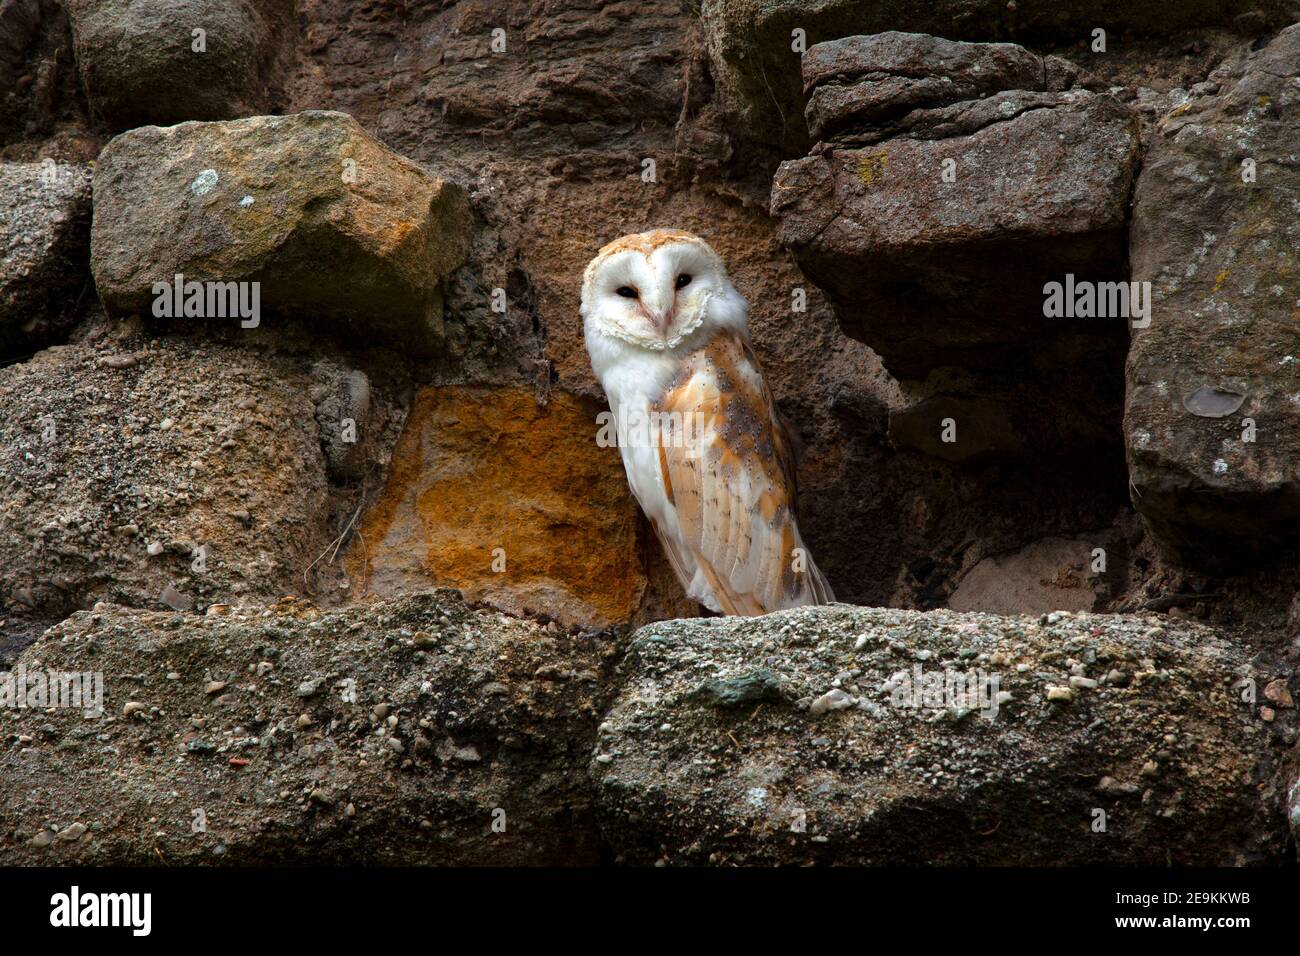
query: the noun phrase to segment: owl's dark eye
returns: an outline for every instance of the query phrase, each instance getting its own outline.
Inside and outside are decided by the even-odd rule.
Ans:
[[[637,290],[628,286],[621,286],[616,291],[619,296],[627,298],[638,298]]]
[[[692,280],[692,276],[684,273],[678,276],[675,283],[675,288],[679,290],[690,284]]]

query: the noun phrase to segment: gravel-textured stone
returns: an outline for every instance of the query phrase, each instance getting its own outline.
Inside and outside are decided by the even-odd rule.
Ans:
[[[1279,793],[1256,787],[1275,768],[1267,730],[1240,695],[1250,656],[1208,628],[1160,619],[1055,613],[1040,618],[834,607],[779,612],[762,618],[663,622],[638,631],[625,658],[620,694],[602,725],[593,760],[603,832],[624,863],[892,864],[1228,863],[1279,857],[1286,847]],[[901,706],[915,667],[927,673],[980,671],[999,679],[979,708]],[[780,691],[733,708],[700,693],[702,687],[741,682],[759,672]],[[1140,773],[1152,759],[1160,765],[1158,778]],[[1128,675],[1125,682],[1099,678],[1113,669]],[[1100,810],[1105,812],[1105,832],[1093,831]],[[996,716],[982,715],[996,699]]]
[[[25,363],[0,368],[0,514],[0,600],[62,613],[102,598],[139,606],[188,608],[218,600],[244,602],[295,593],[303,587],[303,573],[327,541],[327,482],[306,371],[261,352],[171,337],[151,346],[137,336],[86,345],[53,346]],[[125,355],[135,358],[129,366],[104,360]]]
[[[0,163],[0,358],[7,352],[30,351],[30,346],[67,329],[63,314],[71,312],[72,301],[89,280],[88,258],[91,208],[90,166],[82,164],[57,163],[52,160],[40,163]]]
[[[21,655],[27,670],[102,671],[106,718],[88,719],[79,712],[0,709],[0,775],[0,853],[10,864],[152,864],[346,863],[499,865],[598,862],[601,852],[582,771],[603,699],[602,673],[617,644],[605,636],[575,636],[495,613],[468,610],[455,592],[442,592],[326,613],[299,601],[202,618],[100,605],[57,626]],[[115,718],[128,698],[151,707],[147,719]],[[410,636],[420,629],[440,636],[437,652],[418,650]],[[295,691],[306,676],[321,681],[321,693],[303,701]],[[45,722],[56,726],[61,740],[48,742],[31,732]],[[275,661],[274,672],[260,676],[248,669],[265,657]],[[218,697],[204,692],[216,675],[229,682]],[[485,696],[480,688],[495,680],[508,692]],[[430,737],[450,744],[435,751],[426,746]],[[54,827],[59,839],[40,837]]]

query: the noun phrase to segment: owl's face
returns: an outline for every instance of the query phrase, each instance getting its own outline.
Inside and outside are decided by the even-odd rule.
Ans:
[[[720,298],[739,297],[727,279],[720,258],[703,240],[684,232],[663,230],[626,236],[602,248],[585,270],[581,312],[588,325],[640,348],[657,351],[673,349],[709,319],[710,305]]]

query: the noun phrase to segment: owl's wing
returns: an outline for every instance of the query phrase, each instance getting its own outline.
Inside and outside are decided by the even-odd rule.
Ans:
[[[658,455],[665,491],[676,518],[677,536],[660,533],[674,568],[696,567],[725,613],[755,615],[783,608],[834,601],[832,591],[802,543],[795,515],[794,464],[790,444],[776,414],[773,400],[749,346],[739,334],[725,330],[691,357],[652,411],[659,413]]]

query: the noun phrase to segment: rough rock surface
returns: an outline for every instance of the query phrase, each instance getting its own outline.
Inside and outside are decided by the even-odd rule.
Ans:
[[[1099,25],[1113,35],[1164,35],[1198,27],[1227,27],[1249,32],[1284,26],[1300,18],[1295,0],[1197,0],[1159,7],[1097,0],[1079,0],[1069,3],[1019,3],[1013,6],[1003,0],[894,0],[866,4],[857,0],[828,0],[810,5],[803,0],[701,0],[699,7],[714,79],[721,99],[739,132],[747,138],[779,145],[787,156],[804,151],[809,140],[800,118],[805,104],[800,92],[800,55],[792,49],[794,30],[802,30],[806,49],[825,40],[892,30],[933,34],[960,40],[1073,41],[1088,38]]]
[[[77,61],[93,109],[113,130],[148,124],[167,125],[187,120],[219,120],[265,112],[272,99],[271,85],[282,82],[286,65],[284,41],[295,25],[293,0],[66,0],[74,35]]]
[[[469,241],[470,218],[463,190],[387,149],[372,138],[350,116],[330,111],[310,111],[289,116],[264,116],[218,123],[184,123],[169,128],[145,127],[117,136],[102,152],[95,171],[92,267],[100,295],[109,311],[152,313],[154,282],[171,282],[178,273],[188,281],[261,282],[261,307],[269,312],[300,316],[369,343],[379,341],[425,353],[434,350],[442,329],[443,281],[463,261]],[[238,319],[208,319],[234,324]]]
[[[1007,44],[956,44],[921,35],[891,33],[849,38],[813,47],[805,59],[805,77],[815,93],[808,107],[813,128],[831,128],[850,141],[781,165],[773,182],[772,213],[781,219],[781,237],[811,279],[828,292],[847,333],[868,343],[895,374],[915,378],[942,364],[989,364],[983,352],[1025,347],[1102,320],[1045,319],[1042,288],[1048,281],[1121,279],[1129,195],[1137,166],[1139,141],[1136,117],[1117,100],[1082,89],[1055,90],[1068,82],[1068,71],[1052,69],[1024,49]],[[1112,338],[1123,338],[1123,322],[1111,320]]]
[[[567,624],[607,625],[632,620],[646,585],[639,552],[637,513],[627,494],[622,464],[616,449],[596,447],[596,406],[557,393],[545,408],[538,408],[531,390],[431,386],[417,394],[402,437],[397,445],[387,486],[361,524],[363,546],[351,550],[350,578],[368,593],[389,597],[438,585],[460,587],[470,599],[489,601],[506,609],[547,614]]]
[[[817,44],[808,50],[802,64],[804,90],[810,94],[806,114],[810,135],[816,140],[825,139],[855,125],[878,127],[920,109],[984,98],[1004,90],[1063,91],[1073,86],[1078,73],[1068,62],[1052,57],[1045,58],[1020,46],[1007,43],[968,44],[934,36],[891,31],[867,36],[853,36]]]
[[[37,35],[42,17],[42,3],[38,0],[11,0],[0,5],[0,90],[3,90],[3,114],[6,119],[11,115],[20,111],[16,102],[19,97],[18,81],[20,73],[26,62],[27,48]],[[33,78],[29,77],[26,85],[31,84]]]
[[[83,165],[59,164],[51,160],[46,163],[0,163],[0,357],[15,351],[30,351],[30,346],[67,331],[70,303],[66,299],[81,292],[90,277],[85,263],[88,259],[91,206],[90,168]]]
[[[1189,827],[1174,836],[1176,860],[1199,833],[1198,860],[1276,860],[1281,817],[1276,799],[1297,778],[1293,686],[1300,649],[1300,564],[1280,555],[1267,569],[1226,576],[1199,574],[1158,552],[1130,503],[1121,418],[1127,330],[1102,322],[1054,342],[1032,321],[1020,338],[995,296],[999,349],[936,349],[932,323],[949,316],[923,313],[927,285],[901,311],[922,316],[914,328],[920,359],[910,371],[906,341],[888,369],[864,342],[845,336],[833,303],[779,241],[781,223],[770,216],[772,175],[781,159],[858,151],[870,156],[894,142],[959,143],[1039,115],[1068,112],[1062,99],[1082,87],[1090,103],[1110,97],[1131,111],[1144,148],[1170,110],[1221,93],[1223,64],[1265,45],[1295,2],[1178,3],[1177,8],[1119,9],[1111,1],[455,0],[444,4],[298,0],[296,30],[280,33],[279,49],[292,64],[282,89],[272,74],[249,107],[264,147],[168,173],[164,197],[179,200],[156,247],[169,266],[187,246],[216,261],[271,220],[232,214],[265,207],[256,183],[225,196],[233,171],[251,169],[275,183],[269,163],[284,157],[290,178],[316,177],[305,200],[339,207],[365,230],[364,250],[388,249],[386,224],[422,221],[402,195],[356,190],[319,197],[339,176],[337,152],[323,133],[325,160],[300,160],[290,148],[303,110],[339,109],[385,146],[464,187],[474,221],[464,230],[464,263],[447,274],[441,308],[390,322],[387,278],[370,301],[350,300],[346,314],[292,310],[319,288],[354,280],[356,266],[388,253],[357,254],[355,237],[331,227],[308,253],[267,252],[262,327],[152,319],[150,282],[137,305],[150,336],[138,335],[141,322],[104,317],[89,292],[71,311],[70,350],[0,371],[0,397],[21,411],[0,442],[18,479],[0,487],[15,508],[0,514],[0,565],[23,579],[11,591],[0,586],[0,662],[6,665],[60,616],[99,596],[155,607],[167,582],[174,603],[257,603],[304,591],[323,607],[424,589],[441,579],[506,609],[537,610],[585,629],[605,620],[635,623],[697,614],[636,515],[613,454],[606,461],[589,437],[590,416],[604,407],[584,351],[577,302],[582,268],[601,243],[643,228],[685,227],[710,239],[748,300],[755,350],[798,446],[801,526],[840,597],[860,605],[1045,607],[1066,593],[1093,591],[1101,608],[1164,612],[1162,618],[1120,617],[1122,625],[1201,618],[1234,659],[1253,661],[1262,731],[1216,764],[1233,723],[1206,734],[1211,817],[1223,804],[1220,784],[1243,760],[1259,759],[1258,803],[1224,828],[1176,813]],[[365,793],[389,794],[386,778],[364,778],[348,802],[393,808],[393,818],[335,843],[335,830],[318,830],[326,789],[306,803],[315,812],[256,816],[251,801],[217,818],[238,824],[273,816],[273,838],[194,843],[178,859],[545,862],[613,860],[595,815],[587,810],[594,729],[621,679],[598,667],[604,685],[583,710],[585,685],[562,679],[572,658],[569,636],[521,620],[495,659],[510,662],[516,644],[540,642],[524,668],[544,687],[555,683],[552,742],[531,752],[526,772],[563,780],[530,819],[530,848],[483,843],[496,792],[452,776],[403,788],[400,806]],[[98,107],[108,87],[150,81],[145,59],[180,58],[150,102],[165,104],[173,92],[191,102],[211,91],[230,102],[231,84],[251,77],[246,60],[209,88],[177,88],[198,75],[187,58],[190,35],[119,64],[121,79],[91,90],[81,88],[70,23],[59,0],[0,0],[0,161],[89,163],[118,128]],[[90,811],[76,792],[82,763],[59,778],[41,776],[42,807],[0,819],[0,839],[31,847],[32,860],[138,860],[151,828],[142,803],[118,804],[122,789],[103,785]],[[978,832],[1002,851],[1003,827],[1055,832],[1063,825],[1050,798],[1090,784],[1073,776],[1107,758],[1111,741],[1099,728],[1077,733],[1079,755],[1060,757],[1069,724],[1009,727],[1006,766],[1053,769],[1057,775],[1015,801],[1014,824],[978,817]],[[154,429],[140,429],[175,410],[218,431],[242,420],[245,378],[283,430],[252,429],[254,443],[291,449],[305,470],[258,472],[234,453],[228,474],[206,454],[212,443],[184,436],[183,448],[158,447]],[[194,570],[185,548],[116,550],[105,536],[58,525],[65,511],[109,529],[148,512],[185,542],[189,520],[242,554],[256,546],[255,578]],[[316,612],[281,607],[242,618],[220,642],[247,669],[243,639],[269,621],[294,648],[294,691],[332,660],[338,644],[346,664],[369,651],[309,630]],[[59,715],[18,714],[0,708],[0,755],[45,761],[108,729],[62,733]],[[32,443],[31,403],[13,397],[30,386],[94,436],[78,440],[32,492],[26,450],[43,469],[49,451]],[[169,733],[197,734],[193,752],[171,754],[178,772],[213,744],[172,712],[188,716],[194,687],[174,688],[184,668],[125,724],[127,745],[163,720]],[[418,631],[401,621],[407,601],[320,613],[382,639]],[[624,860],[657,859],[660,805],[639,822],[612,812],[609,843],[637,846]],[[1153,757],[1149,804],[1128,805],[1127,777],[1115,774],[1121,805],[1104,804],[1113,832],[1173,798],[1159,787],[1167,757]],[[195,627],[207,642],[206,622],[187,615],[99,611],[131,634]],[[1218,703],[1174,694],[1137,715],[1198,725]],[[491,747],[453,734],[427,740],[451,767],[488,764]],[[1105,547],[1106,571],[1075,589],[1078,562],[1059,540]],[[124,50],[171,33],[132,15],[160,7],[141,0],[123,14]],[[308,515],[259,531],[259,509],[227,504],[229,484],[241,476],[270,515]],[[1086,844],[1094,862],[1151,859],[1152,842]],[[975,48],[900,34],[822,47],[818,43],[883,30],[998,42]],[[114,656],[117,673],[152,674],[149,640]],[[479,539],[513,534],[503,573],[492,572]],[[1018,256],[976,292],[1026,286]],[[942,745],[920,734],[941,762],[969,743],[965,720]],[[713,687],[718,699],[768,694],[766,679]],[[284,275],[310,274],[294,286],[293,302],[270,303],[271,283]],[[689,737],[696,761],[715,759],[726,735]],[[1002,145],[1028,167],[1049,144],[1009,139]],[[61,312],[85,277],[51,272]],[[143,190],[164,181],[143,153],[130,181]],[[706,834],[694,860],[719,855],[739,838]],[[979,807],[1005,808],[1016,784],[981,792]],[[921,848],[931,846],[930,812],[908,821]],[[827,275],[828,289],[856,282],[862,263],[846,262],[845,275]],[[132,774],[131,762],[93,753],[108,774]],[[464,815],[422,816],[467,793]],[[0,788],[0,807],[23,807],[29,791]],[[232,794],[222,782],[174,788],[179,793]],[[806,28],[811,58],[791,49],[793,27]],[[1236,400],[1213,390],[1195,393],[1198,408]],[[817,706],[824,719],[844,720],[835,694]],[[210,486],[188,474],[194,460],[217,470]],[[191,835],[193,806],[165,832]],[[801,61],[817,69],[809,111]],[[1012,96],[1026,110],[1008,120],[997,113]],[[860,319],[898,327],[892,308]],[[1090,50],[1091,30],[1107,29],[1105,52]],[[135,789],[172,808],[171,790]],[[393,454],[408,411],[415,410],[401,454]],[[862,47],[872,50],[879,70],[861,72]],[[83,506],[87,490],[108,496],[103,508]],[[764,762],[788,759],[784,736]],[[438,499],[419,472],[438,472]],[[1291,748],[1288,767],[1277,773],[1274,757]],[[816,123],[821,146],[810,146],[806,122]],[[664,768],[682,767],[685,754],[664,756]],[[473,535],[452,536],[457,521],[469,521]],[[955,441],[941,438],[945,420],[956,422]],[[518,426],[537,430],[542,441],[526,442]],[[144,359],[157,360],[160,374],[144,374]],[[1067,826],[1084,829],[1070,802]],[[162,208],[158,197],[140,196],[142,206]]]
[[[67,612],[101,598],[151,608],[273,599],[304,587],[303,572],[325,544],[328,513],[325,470],[306,372],[253,350],[167,338],[151,345],[136,337],[49,348],[27,362],[0,368],[0,519],[0,600],[30,608]]]
[[[1093,571],[1094,549],[1105,543],[1101,535],[1090,539],[1045,538],[1012,553],[984,558],[962,577],[948,603],[952,610],[1007,614],[1039,614],[1054,611],[1093,611],[1101,596],[1096,585],[1099,573]]]
[[[745,864],[872,863],[907,864],[1231,863],[1276,858],[1285,850],[1285,827],[1276,786],[1257,789],[1277,763],[1266,722],[1241,697],[1241,686],[1251,673],[1247,655],[1210,629],[1148,618],[1055,614],[1040,619],[835,607],[784,612],[756,619],[663,622],[640,630],[629,647],[620,694],[602,723],[593,762],[602,830],[621,862]],[[918,707],[905,706],[918,667],[923,674],[978,671],[999,678],[1000,703],[991,719],[958,697],[922,697]]]
[[[693,230],[713,243],[749,304],[754,346],[779,405],[803,449],[799,464],[801,528],[840,597],[858,603],[942,607],[956,572],[985,555],[1018,548],[1042,536],[1104,526],[1128,503],[1119,417],[1122,403],[1120,363],[1032,353],[1061,382],[1047,421],[1079,421],[1105,433],[1110,446],[1095,466],[1078,460],[1031,469],[957,464],[889,447],[889,411],[907,400],[874,353],[842,332],[826,297],[801,272],[768,216],[772,170],[733,140],[733,128],[720,116],[698,19],[676,0],[594,5],[587,0],[563,0],[546,6],[466,0],[447,7],[371,7],[363,18],[336,0],[313,0],[303,6],[307,34],[301,70],[285,110],[327,107],[346,111],[395,149],[465,182],[481,224],[467,265],[453,275],[448,301],[446,360],[433,378],[438,384],[523,386],[602,401],[583,346],[578,304],[581,270],[602,244],[627,232],[669,226]],[[646,548],[649,619],[693,613],[656,546]],[[1141,60],[1160,77],[1195,73],[1214,48],[1189,61],[1180,54]],[[1074,448],[1081,427],[1073,425],[1046,449]],[[507,29],[507,52],[491,51],[491,29]],[[505,314],[489,309],[494,287],[508,294]],[[645,158],[657,160],[656,182],[640,178]],[[791,313],[794,290],[805,293],[807,312]],[[1091,402],[1101,382],[1105,403]]]
[[[1291,782],[1287,790],[1286,803],[1286,811],[1293,838],[1300,842],[1300,761],[1293,758],[1291,762],[1291,770],[1287,777]]]
[[[107,605],[74,615],[27,650],[21,660],[28,674],[47,670],[103,673],[104,716],[87,719],[80,710],[0,710],[0,771],[7,783],[0,798],[0,853],[10,864],[203,864],[330,863],[503,865],[599,863],[600,850],[581,769],[592,744],[607,661],[618,645],[604,636],[582,637],[496,613],[470,611],[454,592],[441,591],[399,602],[365,605],[326,614],[301,601],[203,616],[132,611]]]
[[[963,397],[940,393],[893,411],[890,416],[890,440],[896,447],[916,449],[926,454],[956,462],[988,458],[1028,458],[1030,450],[1021,432],[1011,420],[1006,406],[982,396]]]
[[[0,156],[11,140],[32,136],[43,138],[54,132],[60,121],[75,116],[84,123],[85,117],[79,86],[70,27],[66,13],[59,0],[5,0],[0,6]]]
[[[367,459],[373,447],[369,440],[376,430],[372,427],[372,402],[371,382],[364,372],[358,369],[340,369],[330,363],[321,362],[313,369],[314,377],[322,380],[313,390],[312,395],[328,470],[333,479],[340,482],[353,482],[365,474]]]
[[[1300,541],[1300,355],[1294,330],[1300,314],[1300,165],[1295,154],[1300,137],[1300,88],[1295,75],[1300,56],[1299,24],[1284,31],[1246,59],[1215,71],[1208,89],[1168,114],[1160,125],[1137,185],[1130,254],[1133,279],[1153,285],[1151,327],[1135,331],[1128,362],[1125,427],[1134,504],[1161,545],[1183,565],[1221,570],[1266,558]]]
[[[781,237],[809,279],[827,294],[845,333],[868,344],[899,381],[900,393],[886,411],[888,442],[918,470],[942,460],[961,470],[955,493],[1033,497],[1010,492],[997,468],[1033,465],[1042,484],[1060,488],[1058,502],[1076,498],[1064,485],[1114,488],[1123,481],[1121,364],[1128,326],[1124,318],[1049,318],[1044,315],[1044,285],[1051,282],[1123,279],[1128,199],[1139,156],[1139,119],[1114,97],[1072,85],[1078,72],[1068,64],[1012,44],[974,44],[896,31],[817,44],[804,57],[809,123],[825,137],[806,158],[782,163],[772,184],[771,207]],[[907,574],[931,597],[922,607],[945,604],[955,576],[982,558],[1028,545],[1033,536],[967,551],[971,539],[988,540],[982,531],[914,559]],[[1059,523],[1049,535],[1107,523],[1116,505],[1092,499],[1086,507],[1106,516],[1071,528]],[[913,505],[918,513],[949,493],[933,491]]]
[[[1040,619],[836,608],[786,612],[761,619],[664,622],[637,632],[627,656],[618,638],[467,608],[456,592],[439,592],[328,611],[288,598],[264,609],[215,606],[204,616],[97,605],[57,625],[24,651],[15,668],[34,690],[36,674],[101,674],[103,714],[35,698],[0,710],[0,771],[13,785],[0,790],[0,851],[14,864],[382,863],[386,864],[761,863],[1206,863],[1275,861],[1286,846],[1272,737],[1296,721],[1287,679],[1271,679],[1262,693],[1271,713],[1243,702],[1241,688],[1252,672],[1245,654],[1208,627],[1149,618],[1054,614]],[[999,678],[996,714],[964,713],[922,697],[915,708],[902,706],[902,676],[978,669]]]

